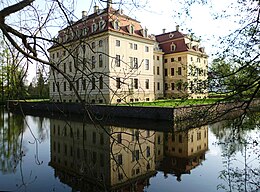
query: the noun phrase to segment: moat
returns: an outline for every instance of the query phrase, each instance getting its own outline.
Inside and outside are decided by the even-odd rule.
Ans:
[[[103,120],[101,124],[67,118],[51,118],[9,113],[0,107],[0,162],[0,191],[145,191],[149,192],[164,191],[192,191],[197,192],[222,191],[256,191],[260,190],[260,167],[260,143],[259,112],[231,120],[227,120],[188,129],[164,129],[167,125],[163,122],[158,122],[151,128],[150,123],[143,123],[137,122],[135,127],[132,121],[131,126],[125,125],[105,124]]]

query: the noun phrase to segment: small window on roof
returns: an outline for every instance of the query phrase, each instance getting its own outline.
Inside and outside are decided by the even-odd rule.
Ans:
[[[92,25],[92,32],[95,32],[97,29],[97,25],[98,24],[94,23]]]
[[[173,42],[173,44],[171,44],[171,51],[175,51],[176,50],[176,46]]]
[[[130,33],[133,34],[134,32],[134,26],[132,25],[130,25]]]
[[[119,22],[120,21],[116,20],[114,22],[114,29],[119,30],[120,29]]]

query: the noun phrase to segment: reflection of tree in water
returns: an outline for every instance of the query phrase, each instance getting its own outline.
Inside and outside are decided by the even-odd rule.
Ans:
[[[48,130],[46,124],[46,118],[42,117],[32,117],[32,119],[34,123],[34,126],[35,124],[38,132],[38,134],[37,135],[41,142],[45,141],[48,136],[49,132],[48,134]]]
[[[259,128],[259,113],[255,113],[253,114],[249,114],[245,117],[244,115],[239,118],[232,121],[223,123],[221,127],[213,126],[212,130],[213,132],[219,140],[218,145],[221,145],[222,151],[223,162],[225,170],[221,171],[219,178],[221,178],[225,183],[218,186],[219,189],[223,189],[227,191],[246,191],[244,192],[258,191],[260,188],[260,170],[259,166],[260,162],[260,147],[259,143],[260,139]]]
[[[10,113],[4,113],[3,108],[1,108],[0,113],[1,118],[0,133],[0,159],[1,163],[0,166],[0,170],[3,174],[7,173],[14,172],[16,171],[16,167],[21,159],[25,152],[22,148],[22,144],[21,133],[23,133],[24,129],[24,121],[23,117],[18,115],[14,115]]]

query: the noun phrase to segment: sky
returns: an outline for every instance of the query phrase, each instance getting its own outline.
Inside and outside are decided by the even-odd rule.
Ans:
[[[207,0],[214,2],[208,5],[194,4],[189,7],[189,16],[185,16],[183,8],[184,4],[182,4],[183,0],[113,0],[113,2],[123,1],[124,2],[137,2],[137,6],[129,4],[120,5],[126,15],[128,15],[137,20],[140,21],[142,26],[148,28],[148,33],[158,35],[156,34],[161,34],[163,29],[166,29],[166,32],[174,31],[176,29],[176,25],[179,25],[183,33],[194,33],[195,36],[200,37],[201,41],[201,46],[205,47],[206,52],[209,56],[209,61],[211,61],[215,52],[220,51],[213,45],[217,45],[219,41],[218,37],[228,35],[232,30],[237,28],[237,26],[232,19],[219,19],[221,18],[215,19],[213,13],[223,13],[223,10],[227,9],[231,2],[236,0]],[[67,3],[68,9],[74,9],[74,15],[73,20],[75,21],[81,18],[82,12],[83,10],[88,12],[89,14],[93,13],[93,7],[95,3],[101,8],[106,7],[106,3],[101,4],[99,0],[68,0]],[[39,9],[47,9],[45,0],[36,0],[35,3]],[[28,79],[29,83],[36,74],[35,64],[34,63],[31,67]],[[59,30],[58,28],[53,28],[49,31],[52,36],[56,36]],[[113,8],[119,8],[119,4],[113,4]],[[233,10],[229,10],[230,13],[234,12]],[[75,4],[71,3],[75,1]]]
[[[223,18],[214,19],[214,14],[219,13],[223,13],[223,11],[228,9],[229,12],[234,12],[234,10],[227,8],[233,0],[212,0],[208,5],[194,4],[190,7],[190,16],[186,17],[183,13],[183,4],[177,2],[178,0],[141,0],[137,1],[139,7],[137,8],[131,4],[121,6],[125,14],[130,16],[141,22],[141,26],[148,28],[148,33],[158,35],[156,34],[161,34],[163,29],[166,29],[166,32],[174,31],[176,29],[176,25],[180,25],[180,28],[184,34],[190,33],[194,33],[194,35],[201,38],[201,43],[210,57],[212,55],[217,51],[214,47],[219,41],[218,37],[222,37],[227,35],[237,28],[237,24],[229,16],[229,19]],[[93,6],[95,3],[101,8],[107,5],[104,3],[100,4],[98,0],[94,0],[86,2],[85,0],[78,0],[75,9],[75,14],[79,19],[81,16],[81,12],[84,10],[88,11],[93,12]],[[112,7],[118,8],[117,3]],[[183,2],[183,0],[179,0],[179,2]],[[117,2],[118,1],[113,0],[113,2]],[[134,1],[136,0],[129,0]]]

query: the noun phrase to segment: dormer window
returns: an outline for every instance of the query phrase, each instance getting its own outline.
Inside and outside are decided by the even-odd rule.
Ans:
[[[148,37],[148,30],[146,28],[144,31],[144,37]]]
[[[82,34],[83,36],[87,35],[88,31],[88,28],[86,27],[82,29]]]
[[[134,26],[132,25],[130,25],[130,33],[133,34],[134,32]]]
[[[92,25],[92,32],[95,32],[97,29],[97,25],[98,24],[94,23]]]
[[[173,42],[171,45],[171,51],[175,51],[176,50],[176,46]]]
[[[104,20],[100,20],[102,21],[99,21],[99,30],[103,30],[105,28],[106,22]]]
[[[119,30],[120,29],[119,22],[117,19],[115,22],[114,20],[114,29]]]

